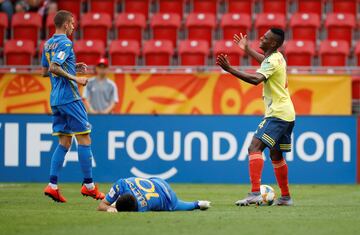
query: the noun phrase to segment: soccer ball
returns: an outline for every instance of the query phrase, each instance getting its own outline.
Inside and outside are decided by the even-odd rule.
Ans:
[[[263,200],[261,205],[272,205],[275,199],[275,192],[273,188],[271,186],[267,185],[261,185],[260,188],[261,195]]]

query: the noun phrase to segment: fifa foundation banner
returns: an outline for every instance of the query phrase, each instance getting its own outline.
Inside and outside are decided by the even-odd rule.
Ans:
[[[119,102],[113,111],[117,114],[186,114],[209,115],[214,114],[237,115],[241,114],[254,115],[265,113],[262,98],[262,85],[254,86],[243,82],[228,74],[214,73],[192,73],[190,74],[109,74],[109,78],[114,80],[119,92]],[[288,79],[289,89],[297,114],[312,115],[351,115],[351,77],[347,75],[289,75]],[[50,113],[49,100],[51,87],[49,78],[45,78],[39,75],[21,74],[1,74],[0,79],[0,113]]]
[[[120,177],[136,176],[141,177],[160,177],[173,182],[200,183],[249,183],[247,149],[253,137],[253,132],[262,119],[258,116],[212,116],[120,115],[97,115],[89,117],[92,124],[93,175],[97,182],[111,182]],[[289,177],[291,183],[356,183],[359,154],[357,127],[359,120],[354,116],[301,116],[297,118],[293,136],[293,151],[285,155],[289,168]],[[57,145],[57,137],[52,136],[51,115],[0,115],[0,182],[47,182],[52,154]],[[82,182],[82,176],[78,160],[76,141],[73,141],[71,149],[66,156],[60,176],[60,182]],[[264,152],[265,162],[262,183],[276,183],[268,151]]]

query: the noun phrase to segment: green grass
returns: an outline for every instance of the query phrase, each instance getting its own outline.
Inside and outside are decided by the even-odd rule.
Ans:
[[[130,234],[188,234],[192,235],[203,234],[209,235],[234,234],[299,234],[306,235],[355,234],[359,234],[360,228],[360,185],[292,185],[291,189],[295,204],[293,207],[234,207],[234,202],[244,196],[249,186],[245,185],[206,185],[172,184],[173,188],[181,199],[185,200],[206,199],[212,201],[212,208],[207,211],[179,212],[118,213],[114,214],[96,211],[98,201],[88,198],[82,197],[79,192],[80,188],[78,184],[62,184],[62,193],[67,197],[68,203],[62,204],[55,203],[41,193],[45,184],[0,184],[0,234],[37,234],[55,235],[60,234],[68,235],[77,234]],[[111,184],[101,184],[100,188],[105,192]]]

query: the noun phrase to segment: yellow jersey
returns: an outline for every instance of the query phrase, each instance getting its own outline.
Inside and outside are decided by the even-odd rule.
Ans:
[[[266,79],[265,78],[263,89],[263,97],[265,105],[265,117],[274,117],[290,122],[295,120],[295,112],[294,108],[288,89],[288,84],[286,72],[286,62],[283,56],[280,52],[275,52],[269,56],[270,57],[265,58],[261,64],[261,66],[256,72],[264,75]]]

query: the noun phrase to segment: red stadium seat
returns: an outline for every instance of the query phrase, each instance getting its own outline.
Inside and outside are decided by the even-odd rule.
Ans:
[[[250,33],[251,25],[251,19],[250,15],[246,14],[226,13],[228,14],[224,14],[222,18],[220,23],[222,30],[223,39],[230,40],[234,39],[233,38],[234,34],[240,34],[240,33],[244,34],[248,34]]]
[[[124,12],[129,13],[138,13],[144,15],[146,18],[147,19],[149,14],[150,0],[123,0],[124,6]]]
[[[354,30],[356,25],[355,16],[351,14],[335,13],[328,13],[325,22],[325,26],[327,29],[327,38],[331,40],[344,40],[348,42],[350,46],[351,45],[353,30]]]
[[[31,65],[32,63],[32,59],[35,53],[35,47],[33,41],[29,40],[17,40],[13,39],[7,41],[4,47],[5,63],[5,65]]]
[[[44,47],[45,42],[46,42],[45,40],[41,40],[38,47],[37,54],[38,52],[38,56],[40,63],[41,66],[41,60],[42,54]]]
[[[287,65],[290,66],[311,66],[313,57],[315,54],[315,42],[311,41],[291,40],[286,42],[285,47],[285,53],[287,60]]]
[[[88,40],[86,39],[97,40],[102,40],[106,46],[107,42],[109,29],[110,29],[112,25],[111,21],[111,17],[109,14],[103,13],[86,13],[82,15],[80,23],[81,24],[82,34],[82,38]]]
[[[89,0],[89,6],[90,12],[101,13],[105,13],[110,15],[112,20],[114,18],[116,3],[117,0]]]
[[[355,53],[357,60],[357,66],[360,66],[360,41],[358,41],[355,48]]]
[[[193,12],[198,13],[208,13],[216,15],[217,14],[218,0],[192,0],[192,6]]]
[[[36,13],[30,13],[26,12],[28,13],[15,13],[12,18],[12,38],[15,39],[29,40],[33,41],[34,45],[37,45],[38,37],[39,39],[40,28],[42,25],[42,20],[40,15]]]
[[[353,76],[352,79],[352,98],[353,100],[357,100],[360,101],[360,76]]]
[[[83,1],[84,0],[59,0],[61,1],[56,1],[58,5],[58,9],[61,10],[66,10],[71,12],[76,15],[75,16],[74,18],[78,18],[80,16],[81,10],[81,5]]]
[[[184,12],[184,7],[185,3],[184,0],[157,0],[158,2],[159,8],[159,12],[162,13],[171,13],[178,14],[182,19]]]
[[[51,38],[52,36],[55,32],[55,26],[54,21],[55,13],[53,14],[49,14],[46,19],[46,38]]]
[[[347,59],[347,55],[348,57],[350,51],[348,42],[344,41],[334,41],[326,40],[321,42],[319,51],[321,63],[322,66],[346,66]]]
[[[242,14],[243,13],[251,15],[252,14],[255,0],[226,0],[227,10],[227,12],[232,13]]]
[[[320,25],[320,16],[314,13],[296,13],[291,17],[290,24],[290,25],[292,33],[292,39],[301,40],[311,40],[315,42],[318,37],[318,32]]]
[[[74,43],[74,50],[76,54],[77,63],[78,62],[84,62],[89,65],[96,65],[100,57],[104,56],[105,52],[105,47],[104,43],[100,40],[79,40]]]
[[[325,2],[324,1],[326,0],[297,0],[297,11],[303,13],[314,13],[319,15],[320,16],[321,16]]]
[[[332,0],[331,3],[332,9],[334,13],[347,13],[352,14],[355,16],[356,16],[357,10],[357,3],[360,1],[356,0]]]
[[[241,64],[241,58],[244,54],[244,51],[241,49],[235,44],[234,44],[232,40],[219,40],[221,41],[216,41],[214,44],[214,53],[215,59],[220,53],[227,54],[228,56],[228,58],[231,65],[235,65],[237,66]]]
[[[126,41],[128,40],[113,40],[110,45],[109,50],[110,58],[112,66],[113,65],[129,66],[133,66],[137,64],[137,60],[140,53],[140,46],[138,42],[134,40]]]
[[[186,23],[188,39],[193,40],[205,40],[207,41],[210,46],[212,41],[213,35],[213,29],[215,28],[216,22],[215,15],[211,14],[203,13],[190,13],[186,21]]]
[[[143,52],[145,60],[145,65],[150,66],[166,66],[171,65],[171,60],[172,56],[174,53],[174,49],[171,41],[167,40],[148,40],[150,41],[145,41],[143,47]]]
[[[265,13],[278,13],[283,14],[285,15],[287,13],[288,9],[287,4],[288,6],[288,0],[262,0],[262,12]]]
[[[0,48],[2,48],[4,44],[4,42],[6,35],[6,30],[8,26],[8,16],[4,13],[0,12]]]
[[[285,29],[286,25],[285,15],[281,14],[263,13],[262,14],[258,14],[258,15],[255,21],[255,27],[257,31],[257,36],[260,37],[264,35],[270,28],[275,27],[283,29]]]
[[[259,46],[260,44],[260,40],[253,40],[255,41],[251,41],[249,44],[251,48],[258,52],[262,54],[264,54],[262,50],[262,48],[261,50]],[[260,65],[256,60],[251,57],[249,57],[250,61],[250,65],[253,66],[258,66]]]
[[[115,21],[115,25],[117,33],[117,39],[130,40],[136,40],[141,44],[143,31],[146,26],[146,21],[145,16],[141,14],[126,13],[122,13],[120,14],[119,14]]]
[[[160,40],[170,40],[175,47],[177,45],[178,31],[179,28],[181,24],[181,20],[179,15],[177,14],[161,13],[157,13],[152,16],[151,23],[150,23],[152,30],[153,39]]]
[[[209,46],[207,41],[201,40],[183,40],[185,41],[180,41],[179,46],[180,64],[184,66],[203,66],[207,65],[207,58],[209,54]]]

